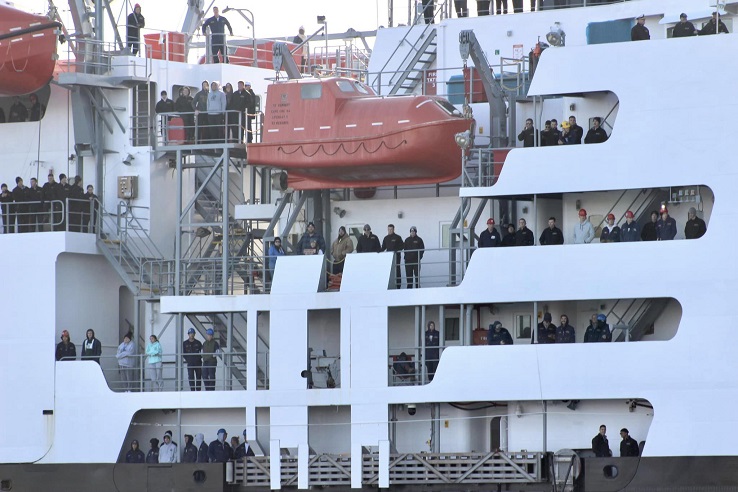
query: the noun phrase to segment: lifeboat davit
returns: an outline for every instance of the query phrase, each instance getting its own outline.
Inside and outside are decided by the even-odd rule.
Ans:
[[[248,164],[271,166],[287,170],[288,186],[295,189],[351,188],[438,183],[454,179],[461,174],[460,150],[455,141],[455,134],[471,129],[473,119],[464,118],[446,99],[434,96],[405,96],[379,97],[367,86],[353,79],[338,77],[325,79],[302,79],[273,84],[268,87],[262,142],[248,145]]]
[[[0,3],[0,96],[17,96],[35,92],[50,82],[55,68],[57,43],[57,30],[62,25],[43,16],[27,13],[4,4]]]

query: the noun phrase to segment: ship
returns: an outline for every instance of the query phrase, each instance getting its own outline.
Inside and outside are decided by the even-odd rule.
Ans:
[[[539,10],[484,16],[459,16],[451,1],[436,1],[429,24],[411,1],[408,18],[373,32],[371,51],[356,55],[355,30],[330,49],[310,40],[309,67],[298,67],[291,45],[272,39],[273,56],[243,49],[240,63],[199,63],[209,46],[192,39],[207,14],[202,2],[188,2],[181,33],[143,31],[140,56],[133,56],[111,21],[119,4],[95,13],[88,2],[70,1],[64,48],[54,69],[53,84],[17,82],[5,95],[33,93],[46,110],[40,120],[0,123],[2,183],[52,183],[38,200],[3,201],[0,265],[3,318],[0,353],[5,375],[0,384],[0,491],[182,491],[399,489],[568,491],[735,490],[738,456],[731,440],[735,397],[731,287],[735,282],[736,262],[726,250],[735,213],[727,194],[736,176],[732,160],[733,109],[738,101],[731,91],[737,2],[658,0],[544,2]],[[392,127],[424,108],[431,125],[442,110],[448,126],[405,155],[374,163],[370,154],[330,161],[330,134],[348,149],[348,116],[335,110],[351,103],[391,109]],[[174,97],[200,91],[205,82],[251,82],[254,113],[155,111],[161,90]],[[315,117],[295,100],[295,121],[278,110],[304,87],[339,89],[351,85],[351,101],[328,100]],[[376,112],[351,109],[365,149],[374,144]],[[571,141],[572,126],[605,130],[595,144]],[[342,255],[331,245],[343,236],[371,250]],[[674,38],[683,14],[702,35]],[[323,125],[328,114],[344,127],[302,132],[301,125]],[[247,38],[229,40],[229,51],[268,43]],[[60,184],[61,174],[92,189],[88,195]],[[713,12],[730,33],[707,36]],[[642,22],[651,39],[631,42],[631,29]],[[274,135],[277,121],[287,121],[291,135]],[[0,99],[6,113],[26,97]],[[372,166],[366,176],[344,177],[364,164]],[[554,118],[567,133],[551,138]]]

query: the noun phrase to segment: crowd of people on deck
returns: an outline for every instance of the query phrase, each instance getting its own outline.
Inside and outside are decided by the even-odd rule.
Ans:
[[[523,147],[548,146],[582,144],[591,144],[602,143],[608,140],[609,136],[602,126],[602,119],[599,117],[592,118],[592,126],[584,137],[584,130],[577,123],[576,117],[572,115],[567,121],[563,121],[559,127],[558,120],[554,118],[545,121],[544,130],[539,132],[534,127],[534,121],[530,118],[526,119],[525,125],[523,129],[518,135],[518,141],[523,142]]]
[[[32,122],[39,121],[45,116],[46,106],[39,101],[37,93],[33,93],[28,96],[28,105],[25,104],[20,96],[13,97],[13,103],[10,107],[7,116],[4,109],[0,106],[0,123],[6,123]]]
[[[173,434],[171,430],[167,430],[164,434],[161,446],[158,438],[150,438],[150,447],[147,453],[140,449],[138,440],[132,440],[124,459],[124,463],[146,463],[150,464],[161,463],[224,463],[228,461],[240,460],[246,457],[256,455],[247,438],[247,429],[243,430],[243,443],[237,435],[228,440],[228,432],[222,428],[217,431],[217,437],[208,444],[203,433],[198,433],[194,435],[184,434],[185,446],[180,452],[177,442],[173,441]]]

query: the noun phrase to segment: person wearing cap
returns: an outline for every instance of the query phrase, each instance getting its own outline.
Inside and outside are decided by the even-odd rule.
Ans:
[[[225,463],[228,459],[225,440],[228,433],[222,428],[217,431],[217,438],[210,443],[208,449],[208,454],[209,462],[214,463]]]
[[[694,207],[690,207],[688,214],[688,220],[686,223],[684,232],[686,239],[696,239],[702,237],[706,232],[706,226],[705,221],[697,216],[697,212]]]
[[[478,245],[480,248],[493,247],[497,247],[501,245],[501,237],[495,226],[495,222],[493,218],[489,218],[486,222],[487,226],[485,230],[483,230],[479,236],[479,241]]]
[[[698,32],[695,27],[691,22],[687,20],[687,13],[680,13],[680,21],[673,27],[672,37],[676,38],[679,37],[687,37],[694,36],[698,34]]]
[[[202,345],[202,377],[206,391],[214,391],[215,385],[217,361],[216,355],[220,353],[220,348],[218,342],[214,340],[214,330],[211,328],[206,330],[206,340]]]
[[[138,440],[131,440],[131,445],[130,450],[126,453],[125,462],[137,464],[146,462],[146,457],[140,449]]]
[[[501,325],[503,324],[499,321],[495,321],[495,322],[489,325],[489,328],[487,338],[488,345],[513,345],[513,340],[508,330]]]
[[[152,391],[163,391],[162,368],[162,348],[157,336],[153,334],[149,336],[149,341],[146,346],[145,351],[148,358],[147,362],[148,368],[149,378],[151,382]]]
[[[526,220],[521,218],[518,222],[518,228],[515,234],[516,241],[515,244],[517,246],[534,246],[534,237],[533,233],[527,226]]]
[[[75,345],[71,342],[69,333],[67,330],[63,330],[61,334],[61,342],[57,343],[55,357],[56,361],[67,361],[76,359],[76,349]]]
[[[533,120],[530,118],[526,119],[524,129],[519,133],[518,137],[518,141],[522,141],[524,148],[533,147],[535,146],[536,134],[537,133],[533,125]]]
[[[417,228],[413,225],[410,229],[410,235],[405,239],[403,247],[405,252],[404,256],[406,279],[406,285],[408,289],[420,287],[419,280],[420,262],[424,255],[425,246],[421,237],[417,235]]]
[[[729,33],[727,27],[720,18],[720,16],[717,12],[713,12],[712,17],[703,27],[703,28],[697,32],[700,36],[707,35],[712,35],[720,33]]]
[[[588,130],[587,134],[584,140],[584,144],[590,144],[603,143],[608,140],[608,136],[605,130],[601,126],[601,117],[593,117],[592,120],[592,128]]]
[[[195,435],[195,441],[194,446],[198,449],[197,456],[197,463],[209,463],[208,451],[209,453],[209,448],[208,444],[204,440],[204,433],[199,433]]]
[[[184,436],[185,441],[185,445],[182,456],[182,463],[196,463],[198,458],[198,449],[193,443],[194,439],[192,435],[186,434]]]
[[[304,44],[307,38],[304,26],[300,26],[298,30],[298,34],[293,38],[292,43],[296,45],[302,45],[293,52],[293,54],[301,57],[300,69],[301,73],[307,73],[307,46],[308,45]]]
[[[244,429],[243,434],[244,441],[239,445],[235,448],[234,455],[234,459],[238,460],[248,456],[254,456],[255,454],[249,443],[247,439],[247,431],[248,430]]]
[[[656,225],[659,219],[659,213],[655,210],[650,213],[650,222],[646,223],[643,227],[641,233],[641,241],[656,241],[657,239]]]
[[[600,425],[598,434],[592,439],[592,450],[596,457],[611,457],[612,453],[609,446],[609,442],[606,435],[606,425]]]
[[[650,40],[650,33],[648,29],[645,25],[645,15],[640,15],[636,20],[636,24],[632,27],[631,32],[631,41]]]
[[[600,243],[621,242],[621,229],[615,223],[615,217],[613,213],[609,213],[606,218],[606,224],[603,228],[601,232],[600,239]]]
[[[154,464],[159,463],[159,440],[156,438],[151,438],[150,441],[150,449],[146,456],[145,462],[148,464]]]
[[[145,19],[141,12],[141,7],[138,3],[135,4],[133,12],[128,15],[126,29],[127,47],[131,54],[131,55],[135,56],[139,53],[140,39],[140,29],[145,27]]]
[[[191,391],[201,391],[202,369],[202,358],[200,354],[202,351],[202,343],[194,337],[196,333],[194,328],[190,327],[187,332],[188,338],[183,341],[183,359],[187,366],[189,385]]]
[[[275,237],[272,243],[269,248],[268,253],[268,268],[267,273],[269,283],[272,280],[278,257],[287,255],[286,254],[282,246],[281,237]]]
[[[556,226],[556,218],[552,216],[548,220],[548,227],[543,230],[539,238],[539,245],[559,245],[564,244],[564,239],[562,231]]]
[[[298,243],[296,249],[297,255],[305,255],[304,250],[310,248],[310,244],[311,240],[315,240],[318,247],[321,251],[325,251],[325,242],[322,236],[316,231],[314,223],[312,221],[307,224],[307,229]]]
[[[396,284],[396,288],[400,289],[402,285],[401,260],[401,252],[404,246],[403,240],[401,236],[395,233],[395,228],[393,224],[387,225],[388,233],[383,239],[381,247],[382,252],[387,251],[394,252],[393,259],[395,270]]]
[[[578,213],[579,223],[574,226],[574,244],[587,244],[591,243],[595,236],[593,227],[587,217],[587,209],[581,208]]]
[[[202,34],[207,35],[206,29],[210,28],[212,63],[219,63],[220,61],[218,54],[219,52],[222,56],[224,63],[229,63],[228,54],[226,49],[225,32],[226,26],[233,37],[233,30],[228,20],[224,17],[220,16],[218,7],[213,7],[213,16],[203,22],[202,27]]]
[[[552,322],[552,316],[550,312],[545,312],[542,323],[538,323],[537,330],[537,341],[531,337],[531,343],[543,344],[556,343],[556,326]]]
[[[621,428],[620,435],[622,439],[620,446],[620,457],[639,457],[639,448],[638,444],[636,440],[629,436],[629,432],[627,428]]]
[[[340,226],[336,240],[331,244],[331,254],[333,259],[332,268],[332,272],[335,276],[343,272],[346,256],[354,251],[354,247],[352,239],[348,235],[345,226]]]
[[[555,343],[575,343],[576,339],[575,328],[569,324],[569,319],[567,315],[563,314],[560,317],[560,325],[556,327],[555,336]]]
[[[621,232],[620,234],[622,242],[636,242],[641,240],[640,232],[640,228],[634,220],[634,215],[632,211],[628,210],[625,214],[626,221],[621,227]]]
[[[128,392],[133,388],[135,378],[134,375],[136,363],[135,352],[135,345],[132,341],[132,333],[128,332],[124,337],[122,342],[118,347],[116,355],[119,368],[119,373],[121,382],[122,390]]]
[[[365,224],[363,228],[363,234],[359,238],[357,242],[356,251],[358,253],[381,252],[381,245],[377,236],[372,233],[370,224]]]
[[[598,315],[593,315],[589,325],[585,333],[584,340],[585,343],[610,342],[612,339],[610,328],[606,321],[607,317],[603,314],[596,314]]]
[[[675,238],[677,231],[677,225],[675,219],[669,216],[667,207],[663,206],[660,211],[661,218],[655,224],[657,241],[672,240]]]
[[[179,463],[179,455],[177,445],[172,440],[172,435],[171,431],[167,431],[164,435],[163,439],[163,443],[159,450],[159,463]]]

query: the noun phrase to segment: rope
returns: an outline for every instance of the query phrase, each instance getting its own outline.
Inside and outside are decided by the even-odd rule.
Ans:
[[[316,150],[311,154],[306,152],[303,145],[298,145],[294,151],[289,152],[282,146],[278,146],[278,151],[288,155],[293,155],[299,151],[306,157],[312,158],[322,150],[325,155],[332,156],[336,155],[341,149],[348,155],[352,155],[358,152],[362,147],[368,153],[373,154],[379,151],[382,147],[386,147],[389,150],[395,150],[408,142],[404,138],[397,146],[393,147],[388,146],[385,141],[380,142],[379,146],[373,150],[368,150],[364,142],[360,142],[356,149],[354,151],[350,151],[345,148],[343,143],[340,143],[337,149],[333,153],[329,152],[325,149],[324,144],[319,144]]]

